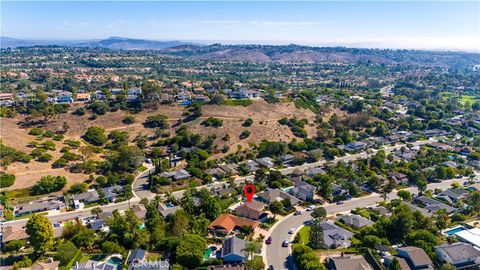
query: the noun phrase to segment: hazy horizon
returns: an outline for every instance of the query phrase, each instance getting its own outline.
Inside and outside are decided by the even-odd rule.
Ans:
[[[352,2],[340,1],[316,2],[173,2],[129,2],[125,1],[85,2],[2,1],[1,35],[5,37],[34,40],[81,40],[104,39],[112,36],[139,39],[167,41],[176,40],[206,44],[216,43],[229,44],[270,44],[275,45],[294,44],[314,46],[339,46],[363,48],[417,49],[426,50],[480,51],[480,2],[406,1],[399,2],[383,1],[370,2],[356,1]]]

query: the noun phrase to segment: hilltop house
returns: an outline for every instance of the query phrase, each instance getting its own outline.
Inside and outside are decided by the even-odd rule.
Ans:
[[[68,104],[73,103],[73,95],[71,92],[65,91],[63,91],[59,93],[54,100],[55,103],[60,104]]]
[[[12,106],[14,102],[13,94],[11,93],[0,93],[0,106]]]
[[[88,203],[86,204],[97,202],[100,198],[98,192],[94,189],[90,189],[86,192],[72,195],[72,199],[74,208],[78,209],[79,208],[81,203]]]
[[[89,93],[77,93],[75,100],[75,102],[86,103],[91,101],[91,94]]]
[[[366,226],[370,226],[374,224],[374,222],[370,220],[359,215],[351,214],[353,215],[348,215],[342,216],[340,220],[345,224],[354,228],[355,229],[360,229]]]
[[[67,207],[66,205],[64,196],[59,196],[49,195],[47,197],[24,204],[22,204],[15,206],[14,213],[17,217],[22,215],[36,213],[44,211],[61,210]]]
[[[274,167],[274,163],[272,158],[268,157],[262,157],[264,158],[260,158],[256,159],[256,162],[262,166],[266,167],[267,168],[272,168]]]
[[[184,169],[180,169],[180,170],[168,172],[164,172],[158,175],[161,177],[164,177],[169,178],[176,181],[187,179],[191,177],[191,175]]]
[[[142,94],[142,89],[137,87],[133,87],[135,88],[129,88],[127,91],[127,96],[126,98],[127,102],[132,102],[136,101],[140,99]]]

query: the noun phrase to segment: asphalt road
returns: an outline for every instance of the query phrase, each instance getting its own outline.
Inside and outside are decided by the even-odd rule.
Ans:
[[[281,245],[284,240],[293,240],[296,233],[302,227],[304,222],[311,219],[310,213],[302,210],[302,215],[296,216],[291,215],[280,221],[276,225],[268,236],[272,236],[272,241],[271,245],[264,244],[265,253],[263,253],[266,266],[273,265],[275,270],[281,270],[286,269],[295,270],[296,267],[290,254],[291,252],[290,248],[284,248]],[[326,210],[328,215],[332,215],[344,212],[348,212],[355,208],[372,206],[383,200],[380,194],[376,193],[371,193],[373,194],[364,197],[351,199],[340,205],[334,204],[328,204],[323,206]],[[450,187],[453,182],[457,182],[462,185],[470,179],[465,177],[465,178],[449,180],[438,183],[429,184],[427,188],[433,190],[436,188],[445,189]],[[388,195],[388,200],[390,200],[398,198],[396,189]],[[418,192],[416,186],[404,189],[412,192]],[[295,228],[296,230],[294,234],[288,234],[288,229]]]
[[[140,202],[141,198],[152,199],[157,195],[151,192],[147,189],[148,172],[154,169],[149,169],[139,174],[132,185],[134,197],[129,201],[100,206],[104,212],[116,210],[125,210],[134,205]],[[67,220],[78,217],[81,218],[91,216],[91,208],[78,210],[69,212],[55,213],[48,216],[50,220],[54,223]],[[278,170],[284,174],[291,174],[294,170],[299,169],[303,170],[322,166],[327,161],[321,160],[316,162],[282,169]],[[345,162],[361,158],[366,158],[369,154],[363,152],[357,154],[347,155],[342,157],[338,157],[330,162],[347,161]],[[22,219],[20,220],[16,220],[4,222],[3,226],[22,225],[26,224],[28,219]],[[218,182],[196,187],[196,189],[207,188],[207,189],[220,187],[226,184],[225,182]],[[253,181],[254,177],[252,174],[248,176],[236,178],[235,181],[240,184],[246,181]],[[431,139],[429,140],[413,142],[412,145],[417,146],[436,141],[437,140]],[[398,145],[382,148],[387,152],[388,152],[398,149],[405,145]],[[184,190],[180,190],[172,193],[172,195],[179,199],[183,197]],[[373,154],[380,150],[372,149],[372,154]]]

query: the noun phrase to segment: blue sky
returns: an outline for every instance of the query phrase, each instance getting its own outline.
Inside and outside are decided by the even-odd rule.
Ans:
[[[441,49],[458,49],[473,50],[479,47],[480,41],[480,1],[461,2],[431,1],[416,2],[412,1],[393,2],[389,1],[375,1],[371,2],[355,1],[275,2],[271,1],[257,2],[220,2],[172,2],[80,1],[29,2],[21,1],[1,1],[1,36],[36,39],[92,39],[116,36],[162,40],[187,40],[211,42],[216,41],[227,43],[265,43],[282,44],[295,43],[317,45],[341,45],[363,47],[422,48]]]

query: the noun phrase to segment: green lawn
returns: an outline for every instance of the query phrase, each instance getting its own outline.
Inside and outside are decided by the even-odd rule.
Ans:
[[[296,240],[297,238],[298,242],[304,245],[308,245],[309,241],[311,227],[309,226],[304,226],[297,234],[295,238]]]
[[[224,101],[224,105],[233,106],[242,106],[246,107],[252,104],[253,102],[252,100],[248,99],[228,99]]]

